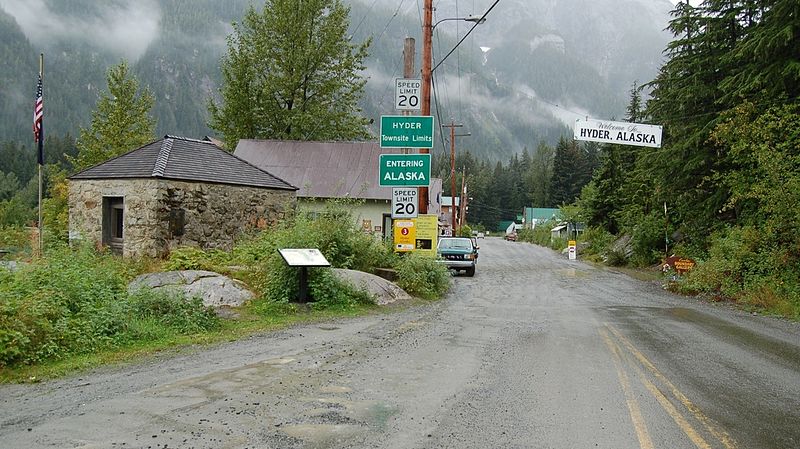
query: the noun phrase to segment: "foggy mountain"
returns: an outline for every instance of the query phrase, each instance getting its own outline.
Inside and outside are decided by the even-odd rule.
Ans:
[[[569,126],[576,117],[619,118],[624,114],[628,91],[634,81],[647,82],[655,75],[669,36],[663,32],[672,4],[666,0],[501,0],[487,18],[435,72],[434,112],[438,121],[460,121],[473,136],[459,140],[459,147],[493,160],[502,160],[525,147],[532,150],[541,140],[553,144],[562,134],[571,135]],[[106,88],[105,70],[125,57],[143,86],[148,86],[155,95],[158,134],[174,134],[197,137],[214,134],[207,126],[207,99],[216,93],[220,78],[219,60],[226,50],[225,39],[250,0],[137,1],[123,0],[0,0],[0,55],[5,63],[0,67],[0,141],[31,142],[31,118],[39,52],[45,53],[45,132],[77,136],[81,126],[88,126],[99,93]],[[379,123],[379,115],[393,114],[394,78],[402,77],[402,47],[404,36],[417,38],[417,70],[421,53],[421,1],[404,0],[351,0],[351,32],[355,42],[373,37],[365,75],[370,78],[363,104],[364,114]],[[494,2],[489,0],[438,0],[434,20],[482,14]],[[473,24],[461,21],[441,21],[434,34],[434,65]],[[444,140],[436,136],[436,152],[440,150]]]

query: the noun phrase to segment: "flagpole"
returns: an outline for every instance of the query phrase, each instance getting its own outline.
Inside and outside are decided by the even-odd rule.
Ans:
[[[38,141],[38,154],[37,158],[38,162],[38,253],[40,257],[43,256],[43,220],[42,201],[43,179],[42,173],[43,171],[43,142],[44,138],[43,125],[43,119],[42,121]],[[39,62],[40,64],[39,76],[43,81],[43,53],[41,53]]]

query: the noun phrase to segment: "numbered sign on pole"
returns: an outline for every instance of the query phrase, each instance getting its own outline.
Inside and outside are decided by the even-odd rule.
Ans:
[[[416,218],[418,215],[418,190],[414,187],[394,187],[393,190],[391,210],[391,216],[393,219],[404,218]]]
[[[420,95],[421,97],[421,80],[417,79],[410,79],[401,78],[396,79],[395,98],[395,109],[401,111],[419,111],[421,108]]]

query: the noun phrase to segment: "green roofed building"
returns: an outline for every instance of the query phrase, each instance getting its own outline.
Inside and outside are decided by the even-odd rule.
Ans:
[[[557,222],[561,220],[560,210],[556,208],[537,208],[525,207],[522,219],[524,229],[534,229],[536,225],[551,221]]]

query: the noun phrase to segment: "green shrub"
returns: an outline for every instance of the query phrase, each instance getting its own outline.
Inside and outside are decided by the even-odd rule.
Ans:
[[[751,285],[760,288],[765,280],[781,275],[785,271],[794,272],[793,268],[783,264],[784,255],[773,242],[766,241],[762,231],[753,227],[734,227],[714,234],[711,238],[711,245],[707,258],[703,260],[687,275],[685,290],[717,294],[727,298],[737,298],[744,290],[749,290]]]
[[[635,266],[648,266],[658,262],[663,259],[664,239],[665,226],[663,216],[656,213],[651,214],[638,217],[631,234],[632,236],[631,242],[633,251],[630,262]]]
[[[26,253],[30,254],[31,250],[32,235],[30,230],[28,230],[21,226],[6,226],[0,225],[0,249],[6,250],[10,252],[10,258],[18,257],[18,253]]]
[[[439,297],[447,291],[450,285],[450,275],[448,270],[443,264],[437,263],[435,259],[418,254],[413,253],[403,256],[395,266],[398,276],[396,283],[407,292],[412,295],[421,297],[427,299],[435,299]]]
[[[212,328],[217,322],[216,316],[197,301],[187,302],[179,299],[150,294],[129,297],[126,288],[127,282],[137,273],[136,264],[104,253],[96,253],[91,247],[85,246],[74,250],[64,247],[49,248],[45,256],[13,273],[0,269],[0,366],[37,363],[74,354],[83,354],[121,346],[137,340],[147,340],[156,333],[186,334]],[[147,325],[159,331],[144,333],[136,330]]]
[[[131,316],[136,320],[154,321],[173,330],[178,334],[189,334],[216,329],[221,322],[212,309],[204,306],[200,297],[187,300],[180,294],[167,292],[158,292],[145,289],[141,289],[130,296],[128,299]]]
[[[113,343],[113,335],[121,330],[125,320],[115,302],[124,290],[125,282],[119,261],[107,255],[96,255],[90,248],[83,247],[75,251],[64,248],[50,250],[47,257],[36,260],[30,265],[6,277],[7,281],[0,284],[0,328],[6,330],[5,345],[0,351],[0,364],[36,362],[74,352],[89,352]]]
[[[608,256],[612,245],[614,241],[614,236],[604,229],[600,227],[589,227],[580,236],[578,240],[589,243],[585,250],[587,254],[600,255]]]
[[[373,236],[363,232],[357,227],[350,211],[349,203],[332,202],[311,218],[308,213],[298,213],[294,218],[287,220],[277,229],[265,231],[251,240],[239,244],[234,250],[233,263],[248,267],[248,272],[243,275],[249,285],[256,290],[265,302],[281,304],[294,300],[298,296],[299,269],[287,266],[277,250],[285,248],[318,248],[333,267],[370,272],[376,267],[390,267],[394,259],[391,249]],[[313,268],[308,270],[311,297],[319,303],[315,307],[337,306],[363,301],[357,292],[335,280],[326,269]]]
[[[361,306],[370,305],[374,304],[374,298],[368,293],[337,278],[330,269],[321,270],[321,272],[309,286],[311,294],[315,301],[312,305],[313,308],[318,310],[331,309],[342,310],[355,308]]]
[[[214,249],[206,251],[196,247],[180,247],[170,252],[169,257],[163,268],[167,271],[182,270],[203,270],[219,272],[225,272],[231,258],[230,254],[224,251]]]

